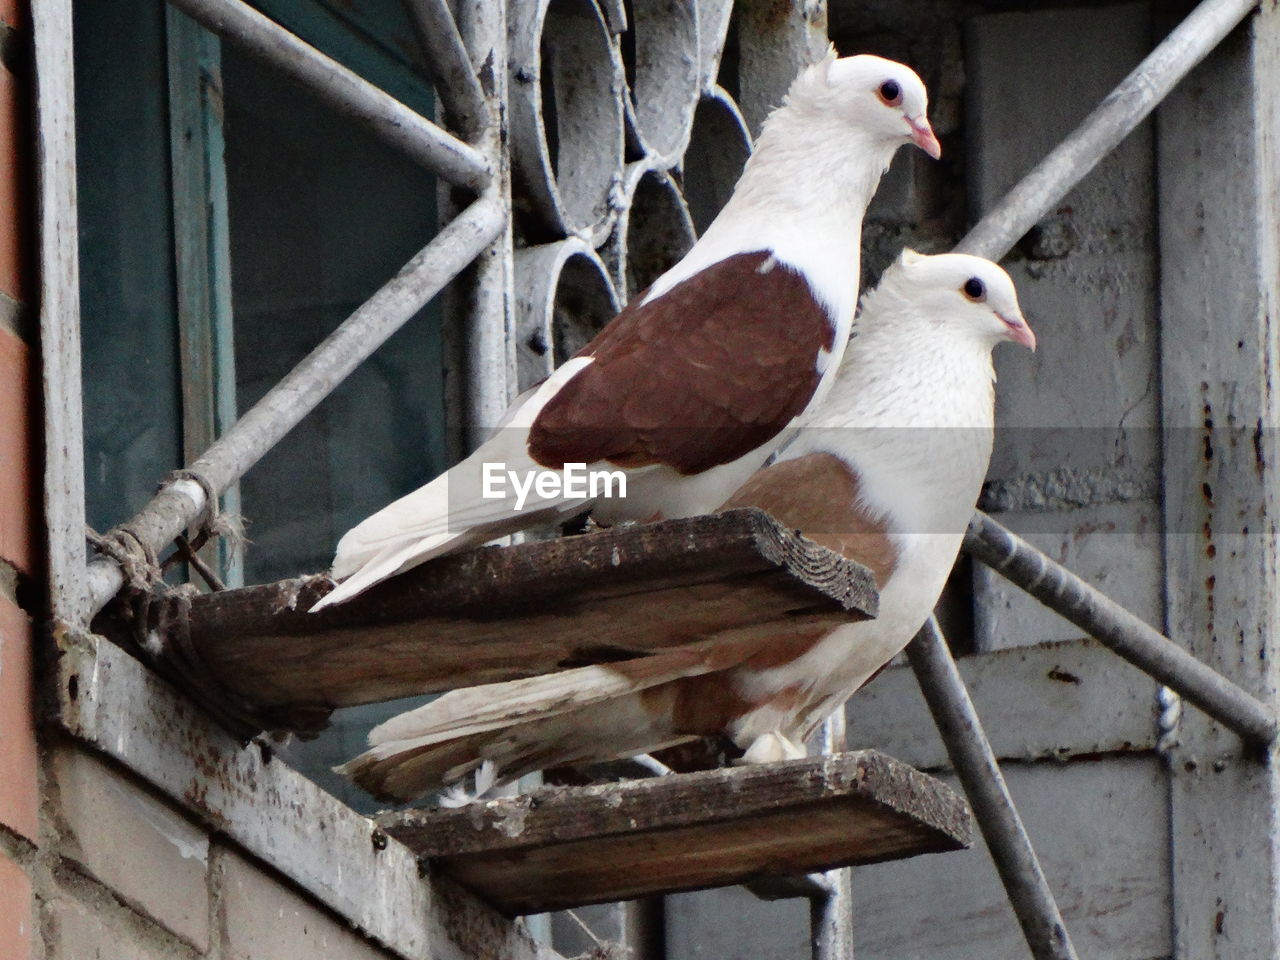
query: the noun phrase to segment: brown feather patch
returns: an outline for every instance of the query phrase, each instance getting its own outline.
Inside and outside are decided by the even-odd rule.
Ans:
[[[835,328],[826,310],[817,302],[803,276],[775,260],[767,250],[734,255],[709,267],[647,304],[640,295],[577,355],[594,357],[594,362],[570,380],[544,407],[530,428],[528,449],[535,462],[557,469],[568,463],[607,461],[622,468],[664,463],[687,476],[733,461],[769,441],[805,409],[819,384],[818,354],[834,346]]]
[[[642,694],[643,701],[653,716],[664,710],[671,717],[673,729],[680,734],[706,736],[722,733],[733,721],[764,704],[745,697],[721,670],[696,676],[682,678],[675,683],[652,688]],[[726,670],[756,673],[789,663],[803,655],[829,633],[830,626],[823,624],[795,628],[786,635],[757,639],[752,644],[738,647],[738,656],[727,657]],[[807,694],[802,687],[794,686],[779,692],[781,708],[786,709]]]
[[[818,453],[773,464],[755,473],[721,509],[753,506],[767,511],[781,523],[869,568],[882,589],[896,568],[899,556],[884,521],[872,516],[861,503],[859,478],[853,468],[833,454]],[[645,691],[645,705],[656,714],[668,710],[676,732],[706,736],[719,734],[745,714],[770,704],[782,712],[799,713],[815,693],[808,684],[792,684],[761,700],[748,699],[722,671],[687,678]],[[830,627],[795,629],[784,635],[760,640],[750,649],[740,649],[740,660],[729,669],[754,675],[793,662],[826,637]]]
[[[898,564],[899,550],[889,536],[887,524],[867,511],[861,502],[859,477],[850,465],[832,454],[816,453],[775,463],[755,473],[720,509],[725,510],[741,507],[757,507],[769,513],[783,525],[798,531],[811,540],[867,567],[873,574],[879,588],[883,589]]]

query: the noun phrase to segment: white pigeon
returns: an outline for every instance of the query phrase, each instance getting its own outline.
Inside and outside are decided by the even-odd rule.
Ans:
[[[954,562],[988,466],[992,443],[994,394],[993,347],[1006,339],[1035,349],[1035,337],[1021,313],[1013,283],[1003,269],[989,261],[957,253],[925,257],[907,250],[866,297],[834,388],[775,462],[754,474],[721,508],[757,506],[806,536],[870,568],[880,589],[877,619],[747,640],[706,640],[639,659],[452,691],[422,708],[397,716],[370,732],[371,749],[343,768],[360,785],[381,798],[407,800],[455,782],[485,764],[499,783],[534,770],[632,756],[706,737],[728,736],[751,763],[803,756],[803,744],[815,727],[901,650],[930,615]]]
[[[834,53],[796,78],[783,104],[770,115],[733,195],[689,253],[616,317],[591,343],[516,404],[494,436],[460,464],[355,526],[339,542],[331,574],[342,582],[312,609],[348,600],[374,584],[431,558],[588,509],[603,523],[696,515],[713,509],[763,463],[828,388],[846,343],[857,300],[862,216],[897,147],[912,141],[935,158],[941,150],[926,118],[927,94],[917,74],[902,64],[867,55],[836,59]],[[564,465],[579,464],[581,487],[565,482]],[[626,479],[606,488],[602,473]],[[601,480],[592,489],[583,479],[588,472]]]

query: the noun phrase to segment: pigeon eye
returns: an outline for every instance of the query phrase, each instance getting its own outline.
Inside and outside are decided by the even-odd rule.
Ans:
[[[972,277],[965,282],[961,289],[965,297],[971,301],[976,302],[983,302],[986,298],[986,288],[982,281],[976,277]]]
[[[878,88],[877,93],[882,102],[889,106],[899,106],[902,102],[902,91],[900,86],[896,81],[890,80],[886,80]]]

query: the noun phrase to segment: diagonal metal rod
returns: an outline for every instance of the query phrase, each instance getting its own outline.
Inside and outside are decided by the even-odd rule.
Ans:
[[[1075,129],[985,215],[955,249],[959,252],[999,259],[1049,211],[1157,106],[1173,87],[1212,50],[1257,4],[1257,0],[1203,0]]]
[[[421,309],[502,232],[507,214],[500,198],[487,195],[475,201],[447,226],[391,279],[270,390],[189,468],[204,477],[218,494],[226,490],[314,408],[364,360]],[[207,505],[203,486],[190,479],[173,479],[163,484],[154,498],[124,526],[144,546],[157,552],[204,514]],[[92,616],[124,585],[120,568],[114,560],[99,557],[87,566]]]
[[[274,66],[301,83],[332,108],[369,128],[377,136],[450,183],[480,192],[487,187],[493,177],[490,165],[478,151],[458,140],[372,84],[308,44],[240,0],[168,0],[173,5],[215,33]]]
[[[1077,960],[1077,956],[1056,903],[973,704],[945,640],[932,617],[905,649],[958,778],[964,789],[1033,957],[1037,960]]]
[[[468,141],[474,141],[486,124],[488,117],[483,90],[473,69],[454,17],[446,0],[403,0],[404,5],[416,28],[423,51],[432,69],[436,94],[444,107],[446,116]]]
[[[1119,604],[979,510],[970,522],[964,544],[966,551],[1055,612],[1085,631],[1123,658],[1167,686],[1249,742],[1263,748],[1270,747],[1280,735],[1280,719],[1266,705],[1201,661]]]

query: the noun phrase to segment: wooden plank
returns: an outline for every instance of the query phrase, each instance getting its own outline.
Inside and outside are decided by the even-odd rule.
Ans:
[[[629,658],[651,650],[727,633],[756,636],[818,623],[841,623],[875,614],[877,597],[870,572],[782,527],[759,510],[738,510],[715,516],[612,529],[585,536],[472,551],[434,561],[386,582],[352,601],[311,615],[309,607],[330,588],[327,577],[311,577],[199,597],[191,604],[190,642],[219,682],[259,706],[275,710],[274,721],[289,724],[288,707],[328,708],[534,675],[581,664]]]
[[[385,815],[379,822],[390,834],[505,913],[516,914],[738,883],[757,877],[792,874],[960,849],[971,843],[970,813],[962,800],[939,782],[873,750],[764,765],[739,767],[585,787],[545,788],[527,795],[432,810],[413,810]]]
[[[72,625],[81,625],[88,620],[88,596],[84,571],[86,562],[83,434],[81,374],[78,229],[77,224],[75,123],[72,35],[72,5],[70,0],[49,0],[31,6],[35,72],[35,145],[38,213],[40,333],[42,394],[44,410],[44,506],[49,597],[53,618]]]
[[[59,638],[61,648],[51,696],[64,730],[131,769],[203,822],[269,865],[400,958],[454,960],[482,957],[509,960],[553,960],[556,955],[533,944],[526,934],[455,884],[422,869],[413,853],[277,758],[268,745],[254,742],[243,748],[158,677],[113,644],[67,630]]]
[[[1021,761],[1152,751],[1157,743],[1156,683],[1092,639],[1016,647],[958,659],[958,667],[999,759]],[[848,739],[852,747],[873,745],[922,770],[948,769],[947,756],[912,671],[905,663],[889,668],[847,703]]]
[[[1280,93],[1275,82],[1280,63],[1280,11],[1268,3],[1229,37],[1166,101],[1158,113],[1160,242],[1166,269],[1160,272],[1162,368],[1160,391],[1164,409],[1165,445],[1167,627],[1190,652],[1274,707],[1280,698],[1277,522],[1278,500],[1276,430],[1280,412],[1276,386],[1280,355],[1275,328],[1280,289],[1276,268],[1280,236]],[[1237,736],[1186,707],[1170,759],[1174,957],[1185,960],[1280,956],[1280,862],[1280,768],[1241,750]]]

